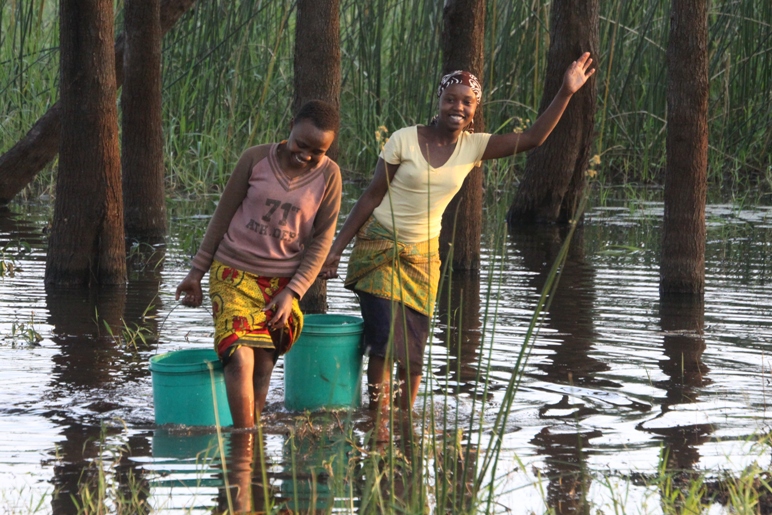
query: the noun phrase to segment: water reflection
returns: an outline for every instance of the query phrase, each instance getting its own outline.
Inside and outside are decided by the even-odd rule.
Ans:
[[[588,472],[586,453],[591,447],[590,439],[602,437],[602,432],[598,430],[586,431],[569,431],[544,427],[530,442],[537,447],[540,456],[544,456],[546,468],[542,473],[548,480],[546,500],[549,507],[558,515],[576,514],[589,515],[590,511],[590,505],[587,495],[589,491],[592,479]]]
[[[659,363],[660,368],[668,376],[666,380],[654,382],[665,391],[659,417],[644,424],[645,430],[660,436],[663,442],[662,456],[669,470],[681,471],[693,469],[700,459],[699,447],[708,441],[714,429],[711,424],[694,422],[692,412],[679,410],[686,405],[698,403],[700,390],[712,382],[707,376],[709,369],[701,360],[706,347],[704,336],[704,301],[702,297],[686,295],[664,295],[660,297],[659,311],[661,328],[663,332],[663,348],[664,358]]]
[[[466,394],[478,401],[485,401],[480,382],[485,373],[480,371],[480,349],[482,341],[482,319],[480,273],[475,271],[454,271],[444,280],[438,299],[437,327],[435,338],[448,349],[445,363],[436,368],[434,374],[441,378],[435,393],[441,395],[445,392],[455,395]],[[436,435],[432,445],[435,454],[431,463],[437,482],[437,504],[443,507],[448,514],[468,511],[476,500],[475,484],[478,465],[478,448],[470,443],[471,438],[460,431],[459,426],[466,423],[457,420],[449,422],[450,428],[445,427],[443,435]],[[424,458],[419,452],[412,464],[413,471],[422,471],[424,466]],[[411,478],[412,484],[417,485],[421,478]],[[488,392],[497,389],[497,385],[489,385]]]
[[[224,434],[224,442],[227,474],[219,473],[216,513],[257,513],[278,510],[283,513],[327,513],[342,506],[352,508],[358,505],[361,484],[367,483],[364,473],[363,460],[351,437],[330,428],[330,420],[323,416],[319,419],[298,424],[281,436],[274,434],[263,435],[262,442],[258,433],[250,431],[234,431]],[[275,453],[277,444],[281,446],[279,461]],[[377,481],[382,478],[370,478],[370,482]],[[321,419],[325,419],[324,424],[319,424]]]
[[[583,509],[583,492],[604,489],[586,479],[614,470],[656,473],[661,451],[670,470],[692,470],[718,462],[737,468],[743,457],[736,444],[763,428],[766,401],[764,360],[772,327],[767,299],[772,295],[768,274],[770,233],[769,208],[714,210],[706,253],[711,285],[704,304],[658,297],[656,265],[660,203],[591,209],[584,232],[577,233],[556,294],[548,310],[503,434],[510,463],[522,458],[528,472],[541,465],[549,504],[556,513]],[[0,398],[0,424],[5,437],[0,444],[0,480],[7,484],[6,498],[33,483],[33,494],[59,515],[75,512],[69,495],[98,470],[92,465],[100,456],[109,459],[119,488],[128,491],[135,478],[150,488],[149,504],[180,512],[209,513],[228,504],[223,482],[243,483],[249,469],[249,502],[258,507],[265,498],[261,468],[256,466],[255,443],[226,442],[226,452],[236,467],[224,477],[217,453],[201,469],[194,458],[165,458],[153,419],[151,383],[146,364],[153,353],[211,344],[211,320],[205,312],[176,310],[171,289],[184,274],[193,236],[185,234],[171,236],[168,262],[161,252],[148,260],[130,252],[130,281],[124,291],[91,294],[43,290],[45,206],[22,206],[0,213],[0,245],[6,249],[4,259],[19,265],[16,274],[0,280],[0,324],[5,332],[0,340],[0,376],[6,379]],[[509,379],[537,294],[565,236],[558,227],[540,227],[535,231],[510,234],[511,252],[492,287],[500,299],[495,326],[481,327],[485,306],[477,275],[455,275],[440,299],[437,338],[444,348],[433,354],[432,371],[443,388],[433,407],[436,415],[451,414],[444,401],[457,413],[465,432],[480,405],[495,416],[501,405],[501,387]],[[429,510],[453,512],[471,494],[470,467],[476,454],[466,434],[447,432],[447,447],[420,455],[425,470],[406,465],[385,482],[361,451],[331,451],[331,439],[296,437],[294,453],[281,427],[294,427],[292,416],[281,409],[282,375],[276,374],[265,442],[270,499],[278,509],[294,509],[292,504],[336,510],[344,503],[359,510],[365,500],[395,494],[405,497],[420,480],[443,489],[430,491]],[[516,490],[509,470],[499,468],[495,487],[511,493],[507,505],[542,506],[539,490]],[[353,296],[332,284],[329,303],[337,313],[356,313]],[[125,326],[136,330],[135,323],[146,327],[150,345],[134,350],[118,332]],[[32,323],[44,339],[33,345],[11,334],[21,322]],[[484,383],[476,380],[480,352],[491,356],[491,371]],[[330,476],[324,467],[342,463],[351,471]],[[351,445],[362,446],[364,429],[357,427]],[[62,489],[49,504],[48,484]],[[482,251],[492,263],[500,258],[491,248]],[[482,419],[484,439],[490,432],[489,418]],[[484,400],[480,396],[486,387],[495,390]],[[341,486],[334,477],[354,478]],[[656,414],[646,410],[644,403],[654,403]],[[107,333],[105,320],[117,334]]]
[[[147,375],[145,359],[139,352],[155,344],[158,327],[156,317],[159,307],[157,298],[163,252],[154,252],[150,262],[153,266],[133,269],[128,285],[91,290],[69,289],[50,287],[46,292],[46,305],[49,313],[48,322],[52,327],[51,340],[58,350],[52,359],[51,381],[49,385],[51,409],[45,413],[60,429],[61,438],[57,443],[53,482],[59,494],[52,499],[52,512],[59,514],[78,513],[77,501],[82,485],[89,485],[94,489],[104,468],[101,464],[103,458],[109,461],[117,454],[119,462],[106,465],[115,468],[118,491],[130,492],[133,488],[141,497],[147,490],[136,486],[145,482],[142,469],[129,459],[131,455],[148,455],[150,446],[146,436],[132,433],[117,453],[107,450],[106,440],[122,432],[122,415],[127,411],[126,398],[119,392],[132,382],[141,382]],[[84,470],[84,462],[93,464]]]
[[[449,390],[474,395],[482,394],[478,386],[478,353],[482,337],[481,324],[480,276],[478,272],[453,272],[443,283],[438,300],[437,328],[434,335],[447,349],[447,360],[436,369],[435,374],[445,378],[451,386]],[[436,393],[442,393],[439,388]]]
[[[74,513],[78,510],[72,498],[77,496],[83,463],[98,457],[99,449],[96,443],[100,441],[101,429],[99,414],[115,408],[108,401],[96,399],[84,406],[83,399],[88,399],[88,392],[108,389],[113,379],[121,370],[120,354],[111,338],[100,334],[96,316],[117,327],[122,316],[126,298],[124,288],[111,288],[102,292],[62,289],[52,289],[47,292],[46,301],[49,313],[49,322],[53,328],[51,340],[58,346],[59,353],[53,357],[52,379],[50,385],[50,396],[55,408],[46,414],[60,426],[63,439],[59,441],[57,451],[58,465],[54,467],[54,477],[52,481],[60,494],[51,502],[54,513]]]
[[[459,435],[446,435],[444,439],[439,437],[433,444],[435,455],[432,463],[437,481],[435,487],[438,506],[443,506],[446,513],[466,513],[474,506],[474,502],[478,501],[477,480],[479,450],[476,445],[464,444],[456,437]]]
[[[558,402],[543,404],[537,412],[541,419],[559,418],[577,421],[598,413],[598,409],[581,398],[581,392],[593,393],[587,388],[620,387],[617,383],[596,376],[610,367],[590,354],[597,337],[594,326],[595,307],[594,270],[585,258],[584,243],[585,233],[583,227],[578,227],[574,233],[564,265],[558,277],[558,286],[546,307],[545,328],[552,329],[549,339],[541,338],[536,344],[551,351],[545,358],[536,362],[535,366],[542,374],[530,373],[531,376],[550,383],[584,387],[573,391],[573,395],[563,394]],[[531,441],[540,456],[545,456],[548,506],[558,514],[589,513],[589,504],[586,497],[591,481],[590,475],[586,473],[584,452],[590,445],[589,440],[602,436],[601,431],[568,431],[543,427]],[[560,250],[569,234],[569,228],[561,226],[539,226],[535,227],[514,227],[510,232],[510,239],[521,257],[524,267],[532,273],[528,284],[534,291],[541,292],[546,288],[551,266],[559,257]]]
[[[263,462],[260,458],[260,450],[255,447],[258,436],[251,432],[234,432],[229,435],[230,447],[227,462],[227,481],[219,491],[217,513],[236,513],[269,512],[273,500],[271,483],[265,481],[268,477],[268,471],[264,469]],[[259,443],[264,446],[264,442]]]
[[[542,338],[537,345],[551,351],[545,360],[539,360],[535,366],[544,373],[532,375],[537,378],[555,383],[593,387],[620,387],[618,383],[599,377],[599,373],[609,370],[608,364],[596,358],[592,353],[597,336],[594,326],[595,309],[594,268],[585,258],[584,244],[585,234],[583,227],[578,227],[574,233],[563,268],[558,278],[558,287],[548,305],[545,327],[552,330],[549,340]],[[552,265],[558,258],[560,250],[568,234],[568,228],[559,226],[540,226],[536,227],[518,227],[510,231],[510,238],[521,257],[524,267],[533,273],[529,280],[529,286],[539,293],[544,289]]]

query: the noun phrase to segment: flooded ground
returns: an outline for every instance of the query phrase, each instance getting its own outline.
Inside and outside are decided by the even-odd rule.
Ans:
[[[770,447],[755,443],[767,431],[766,396],[771,393],[772,308],[769,259],[772,254],[772,208],[713,205],[708,207],[707,288],[703,304],[660,298],[658,291],[658,253],[662,203],[624,201],[589,209],[584,228],[575,235],[559,284],[523,370],[522,382],[506,422],[502,455],[495,469],[496,511],[515,513],[576,513],[581,496],[607,512],[661,513],[659,491],[634,478],[656,474],[661,462],[678,469],[739,471],[753,462],[768,466]],[[128,493],[137,479],[149,486],[148,503],[159,513],[210,513],[228,507],[214,433],[155,428],[148,359],[156,353],[210,345],[211,333],[208,309],[179,308],[173,297],[175,287],[187,271],[188,256],[206,225],[206,217],[189,214],[211,211],[211,206],[173,207],[173,236],[162,260],[141,260],[143,248],[134,253],[129,286],[88,296],[78,292],[44,290],[45,230],[51,207],[44,204],[22,204],[0,215],[3,274],[0,284],[0,503],[6,513],[75,513],[70,496],[82,481],[104,470]],[[483,239],[484,269],[478,277],[452,277],[452,303],[441,302],[436,331],[428,353],[429,371],[418,405],[464,430],[459,437],[468,444],[469,419],[482,420],[480,454],[493,428],[540,293],[564,237],[559,228],[545,228],[508,235],[499,246],[490,226]],[[231,483],[262,483],[263,472],[274,489],[272,495],[293,509],[334,509],[329,500],[320,499],[324,481],[316,485],[316,501],[306,487],[330,456],[309,451],[300,464],[288,452],[288,428],[297,427],[297,415],[284,411],[282,361],[272,379],[264,438],[268,470],[253,468],[255,435],[225,435],[224,447],[231,467]],[[329,284],[330,312],[357,314],[356,299],[336,280]],[[335,498],[335,511],[355,511],[359,497],[354,487],[349,495]],[[360,438],[367,427],[366,413],[353,413]]]

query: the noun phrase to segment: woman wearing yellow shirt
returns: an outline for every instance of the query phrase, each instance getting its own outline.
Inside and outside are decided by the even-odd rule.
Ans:
[[[414,403],[422,376],[423,356],[438,286],[440,270],[438,242],[443,212],[471,170],[481,161],[509,156],[541,145],[552,131],[562,115],[572,95],[582,87],[594,71],[589,53],[585,53],[566,70],[561,88],[549,106],[530,128],[521,133],[497,135],[473,133],[473,118],[483,96],[479,82],[470,72],[458,71],[444,76],[438,89],[439,113],[432,124],[407,127],[396,131],[384,146],[376,166],[373,179],[355,205],[334,242],[320,274],[324,278],[337,277],[337,269],[344,249],[356,235],[356,240],[349,262],[345,286],[358,294],[364,323],[363,350],[370,356],[367,371],[370,409],[388,409],[393,363],[397,364],[399,383],[396,399],[401,413],[407,413]]]

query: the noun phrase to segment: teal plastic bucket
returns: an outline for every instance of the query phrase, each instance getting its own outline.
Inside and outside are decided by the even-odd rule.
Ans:
[[[227,399],[222,365],[213,349],[198,348],[181,350],[154,356],[150,359],[156,425],[181,424],[189,426],[216,426],[215,410],[216,406],[220,426],[229,426],[233,424]],[[213,396],[212,380],[214,383],[215,396]],[[210,363],[213,369],[210,373]]]
[[[361,382],[362,358],[360,350],[360,343],[363,331],[363,322],[361,318],[352,316],[331,314],[312,314],[306,316],[301,336],[284,358],[285,405],[288,410],[295,411],[359,407],[361,403]]]

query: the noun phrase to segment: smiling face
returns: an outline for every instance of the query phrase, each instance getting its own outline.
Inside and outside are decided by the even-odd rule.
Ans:
[[[323,130],[316,127],[312,121],[307,119],[301,119],[292,125],[291,131],[283,150],[283,164],[290,170],[297,172],[303,172],[311,169],[321,161],[332,144],[335,138],[335,131]]]
[[[452,130],[462,130],[472,122],[477,106],[477,99],[471,87],[461,84],[455,84],[446,88],[441,95],[439,102],[439,123],[446,126]]]

